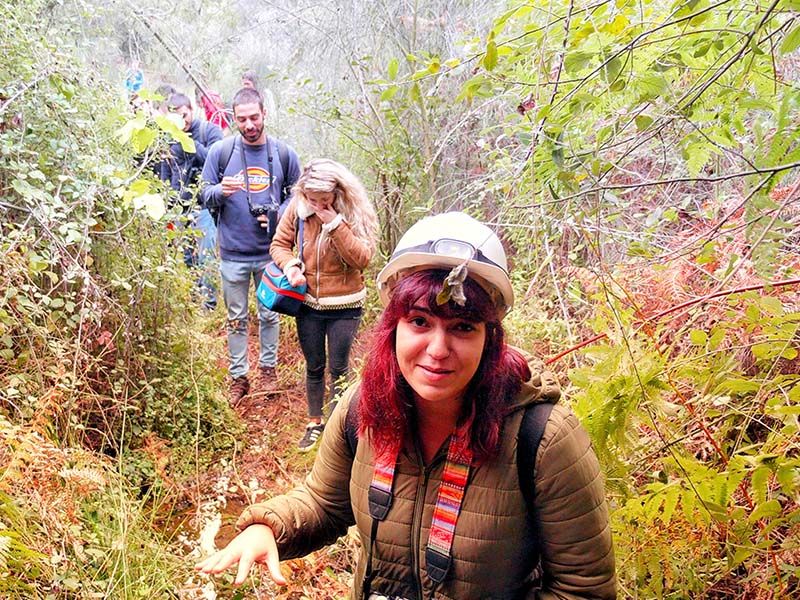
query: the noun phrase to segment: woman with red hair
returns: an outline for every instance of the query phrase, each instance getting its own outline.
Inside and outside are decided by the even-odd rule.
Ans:
[[[461,213],[447,213],[418,221],[402,238],[377,282],[384,309],[360,383],[350,388],[328,422],[314,466],[301,488],[245,510],[236,525],[243,531],[225,548],[197,565],[203,573],[219,573],[238,562],[235,584],[242,584],[255,561],[266,564],[275,583],[285,584],[278,560],[302,556],[335,540],[355,523],[362,542],[351,597],[360,600],[453,599],[614,598],[616,593],[615,567],[602,476],[587,434],[568,409],[558,403],[558,385],[545,374],[532,374],[524,355],[505,344],[501,320],[514,304],[505,255],[499,239],[488,227]]]

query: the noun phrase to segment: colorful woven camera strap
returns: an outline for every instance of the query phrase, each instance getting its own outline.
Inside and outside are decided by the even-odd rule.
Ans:
[[[443,581],[452,563],[451,552],[456,525],[465,493],[474,454],[469,447],[469,422],[455,429],[450,438],[447,455],[433,513],[426,552],[426,570],[430,579],[439,584]],[[378,522],[386,518],[392,503],[392,491],[399,448],[396,453],[380,458],[376,462],[368,495],[370,513],[373,519],[373,531],[371,535],[368,570],[371,570],[371,561],[374,541]]]

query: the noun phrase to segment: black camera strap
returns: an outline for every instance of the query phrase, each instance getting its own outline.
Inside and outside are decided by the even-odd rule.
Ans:
[[[245,189],[248,208],[253,215],[257,212],[254,208],[252,201],[251,193],[249,183],[249,173],[247,164],[244,139],[240,145],[240,158],[243,168]],[[270,195],[274,180],[272,164],[272,155],[270,151],[269,136],[265,141],[267,155],[269,176],[270,180],[268,189]],[[268,231],[271,235],[275,232],[277,224],[277,209],[267,211],[268,221],[269,226]]]

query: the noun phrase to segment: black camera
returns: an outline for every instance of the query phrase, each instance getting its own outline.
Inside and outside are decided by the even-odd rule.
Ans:
[[[269,215],[269,213],[276,211],[275,207],[271,205],[267,204],[249,204],[249,210],[251,214],[254,218],[264,215]]]
[[[249,211],[254,218],[257,218],[263,215],[267,215],[267,220],[266,224],[262,223],[261,224],[267,231],[268,235],[272,236],[276,230],[278,218],[278,207],[272,204],[254,204],[248,202]]]

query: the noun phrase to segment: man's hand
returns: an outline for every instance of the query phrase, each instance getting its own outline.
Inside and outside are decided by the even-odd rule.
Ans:
[[[286,270],[285,274],[289,282],[293,287],[297,287],[307,282],[305,277],[301,270],[297,265],[293,265]]]
[[[224,176],[221,182],[222,186],[222,193],[226,198],[230,196],[241,189],[241,181],[238,177],[230,176]]]

